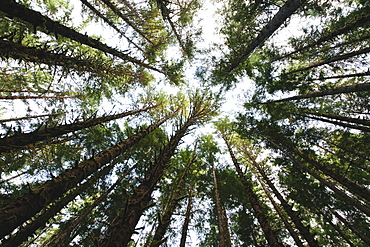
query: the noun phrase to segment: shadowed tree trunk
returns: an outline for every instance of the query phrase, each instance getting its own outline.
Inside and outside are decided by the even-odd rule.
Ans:
[[[69,133],[91,127],[113,120],[121,118],[127,116],[136,114],[159,106],[157,105],[144,108],[137,110],[130,111],[119,114],[90,119],[85,121],[77,122],[70,124],[60,125],[55,127],[40,129],[42,130],[36,130],[32,132],[28,133],[17,133],[12,136],[0,139],[0,153],[10,152],[9,151],[22,149],[28,145],[47,140],[51,138],[60,136]]]
[[[303,99],[320,97],[329,95],[333,95],[345,93],[361,92],[366,91],[370,91],[370,83],[363,83],[365,84],[346,85],[348,86],[339,87],[332,89],[314,92],[302,95],[299,95],[282,99],[278,100],[270,101],[268,101],[261,104],[272,104],[282,102],[297,100]]]
[[[370,71],[366,72],[360,73],[347,74],[343,75],[339,75],[323,77],[314,78],[310,79],[311,78],[306,79],[309,81],[314,80],[320,80],[337,79],[348,78],[357,77],[370,76]]]
[[[339,126],[340,126],[345,128],[356,129],[360,130],[364,132],[370,132],[370,128],[363,126],[346,123],[339,121],[332,120],[325,118],[312,116],[308,115],[297,114],[295,115],[300,115],[305,117],[308,118],[324,122]]]
[[[218,187],[218,183],[216,173],[214,168],[214,164],[212,162],[212,174],[214,186],[215,202],[216,206],[217,218],[219,234],[219,244],[220,246],[231,247],[231,240],[226,211],[223,203],[220,196],[220,192]]]
[[[63,112],[59,113],[47,114],[45,114],[33,116],[28,116],[16,118],[5,119],[1,119],[0,122],[0,123],[3,122],[16,121],[30,119],[34,118],[51,117],[63,115],[65,115],[65,113]]]
[[[60,35],[99,50],[120,58],[143,67],[149,69],[162,73],[159,69],[145,63],[122,52],[110,47],[103,43],[86,35],[81,34],[76,31],[50,19],[39,12],[29,9],[22,5],[17,3],[13,0],[2,0],[2,4],[0,6],[0,11],[6,14],[11,18],[18,18],[33,25],[35,29],[39,27],[44,31],[50,32],[55,34]]]
[[[95,172],[103,166],[111,162],[115,158],[130,148],[167,120],[177,114],[178,109],[147,128],[128,138],[122,141],[108,149],[99,153],[93,157],[78,164],[74,167],[67,170],[57,177],[50,180],[20,197],[12,202],[6,205],[0,209],[0,225],[4,226],[0,230],[0,238],[1,238],[10,233],[16,228],[32,217],[46,206],[64,194],[64,193],[73,188],[84,179]]]
[[[188,200],[185,217],[184,222],[182,227],[181,238],[179,247],[185,247],[188,230],[191,218],[191,214],[193,197],[193,189],[191,188],[188,196]]]
[[[55,95],[51,96],[39,95],[26,95],[8,96],[1,96],[0,94],[0,100],[7,100],[24,99],[58,99],[73,98],[77,98],[77,96],[71,96]]]

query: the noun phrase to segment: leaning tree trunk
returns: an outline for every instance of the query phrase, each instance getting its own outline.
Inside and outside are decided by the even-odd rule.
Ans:
[[[0,239],[8,234],[9,234],[17,227],[22,225],[26,221],[32,217],[47,205],[55,200],[74,187],[79,183],[102,167],[111,162],[115,158],[130,148],[153,131],[170,118],[177,114],[178,109],[147,128],[109,148],[86,160],[67,170],[57,177],[50,180],[20,197],[12,202],[6,205],[0,209],[0,225],[2,226],[0,230]]]
[[[329,95],[333,95],[345,93],[361,92],[366,91],[370,91],[370,83],[365,83],[361,84],[349,85],[328,90],[318,91],[302,95],[299,95],[282,99],[278,100],[270,101],[268,101],[261,104],[274,104],[276,103],[290,101],[303,99],[320,97]]]
[[[328,113],[312,112],[314,111],[304,110],[302,111],[307,114],[312,115],[319,117],[324,117],[330,119],[338,120],[340,121],[347,122],[360,125],[369,126],[370,128],[370,121],[368,120],[356,118],[347,117],[333,114]],[[369,85],[369,90],[370,88],[370,83]]]
[[[233,152],[229,143],[223,133],[221,133],[222,137],[226,144],[230,155],[234,165],[243,185],[246,192],[247,197],[250,202],[255,214],[262,229],[269,246],[274,247],[280,247],[282,246],[278,241],[276,236],[270,225],[264,212],[261,204],[259,201],[257,194],[253,190],[253,186],[252,182],[245,177]]]
[[[215,202],[216,206],[217,218],[219,234],[219,246],[231,247],[231,240],[227,217],[225,208],[220,196],[220,195],[216,173],[214,168],[214,164],[212,164],[212,174],[214,186]]]
[[[287,213],[294,224],[304,238],[306,240],[310,247],[319,247],[318,243],[317,242],[312,235],[309,230],[310,226],[304,226],[298,215],[300,213],[293,210],[292,206],[288,204],[288,203],[274,185],[268,177],[265,172],[257,162],[256,160],[249,151],[244,148],[243,147],[243,152],[247,155],[249,159],[262,177],[263,179],[267,184],[273,192],[276,197],[280,202],[284,209]],[[260,180],[258,176],[256,177]]]
[[[329,76],[325,77],[321,77],[309,79],[306,80],[310,81],[315,80],[320,80],[337,79],[348,78],[357,77],[370,76],[370,71],[366,71],[368,72],[358,73],[347,74],[341,75]]]
[[[188,197],[188,201],[185,216],[184,222],[182,227],[181,238],[179,247],[185,247],[188,230],[191,218],[191,214],[193,197],[193,191],[191,187]]]
[[[242,62],[256,49],[260,46],[289,18],[302,4],[306,0],[288,0],[279,10],[267,25],[262,29],[258,35],[246,48],[241,55],[232,60],[229,68],[227,72],[230,73]]]
[[[36,230],[40,228],[45,226],[48,221],[71,201],[77,196],[83,192],[89,187],[90,187],[100,178],[108,173],[112,168],[112,166],[106,166],[100,171],[95,175],[90,178],[83,184],[71,191],[64,197],[50,206],[46,209],[30,223],[23,227],[17,232],[9,238],[3,241],[1,247],[11,247],[18,246],[25,241],[36,232]]]
[[[164,236],[171,222],[171,218],[178,204],[181,199],[186,198],[182,194],[183,190],[181,189],[185,186],[186,177],[188,174],[191,166],[195,161],[195,155],[196,145],[192,154],[187,163],[184,171],[181,176],[177,182],[177,184],[173,189],[169,196],[168,202],[166,203],[162,213],[159,213],[158,218],[158,224],[152,240],[149,246],[152,247],[158,247],[162,245],[166,240]]]
[[[347,193],[340,189],[334,184],[330,181],[321,177],[321,176],[305,165],[293,156],[290,152],[286,151],[283,147],[271,139],[265,136],[260,133],[256,132],[259,135],[264,139],[265,139],[293,161],[296,164],[313,177],[315,178],[321,183],[330,189],[343,199],[348,204],[352,205],[370,217],[370,208],[363,204],[361,202],[350,196]]]
[[[62,232],[55,234],[58,236],[52,242],[47,244],[48,247],[56,247],[63,243],[64,246],[68,245],[70,240],[71,240],[70,235],[71,233],[95,207],[99,205],[109,194],[111,192],[119,185],[122,181],[138,164],[137,162],[137,164],[133,166],[129,169],[121,176],[119,177],[115,183],[111,186],[102,194],[75,219],[70,221],[72,221]]]
[[[89,119],[85,121],[75,122],[75,123],[56,126],[57,127],[46,128],[28,133],[18,133],[12,136],[0,139],[0,154],[14,150],[18,150],[23,148],[28,145],[43,141],[69,133],[87,128],[113,120],[117,119],[142,112],[158,106],[159,105],[148,107],[142,109],[130,111],[118,114]]]
[[[4,119],[0,119],[0,123],[5,122],[16,121],[29,119],[36,118],[49,117],[53,117],[62,115],[66,115],[65,114],[64,112],[60,113],[46,114],[32,116],[28,116],[16,118]]]
[[[13,95],[5,96],[1,96],[0,94],[0,100],[7,100],[24,99],[58,99],[73,98],[77,98],[77,96],[70,96],[56,95],[52,96],[38,95],[21,95],[11,96]]]
[[[122,52],[110,47],[96,39],[94,39],[86,35],[80,33],[59,23],[54,21],[38,12],[30,9],[22,5],[17,3],[13,0],[2,0],[0,7],[0,11],[6,14],[11,18],[18,18],[33,25],[35,29],[39,27],[44,31],[54,33],[54,34],[63,36],[70,39],[107,53],[143,67],[149,69],[162,73],[162,71],[150,65],[145,63]]]

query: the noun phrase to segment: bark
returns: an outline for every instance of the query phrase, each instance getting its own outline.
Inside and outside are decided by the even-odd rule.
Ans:
[[[143,180],[139,186],[135,188],[128,202],[128,206],[126,208],[122,209],[118,216],[107,230],[104,238],[100,245],[102,247],[126,247],[130,241],[131,237],[140,218],[152,199],[151,195],[155,187],[155,186],[162,177],[165,170],[169,165],[168,163],[170,160],[183,136],[187,133],[190,126],[197,122],[197,114],[200,112],[194,112],[176,132],[174,136],[171,137],[169,142],[161,151],[157,159],[151,167]]]
[[[7,100],[24,99],[62,99],[73,98],[77,98],[77,96],[62,96],[58,95],[50,96],[46,96],[38,95],[40,96],[34,95],[27,95],[9,96],[1,96],[0,94],[0,100]]]
[[[113,120],[121,118],[127,116],[137,114],[144,111],[157,107],[159,105],[143,108],[138,110],[134,110],[118,114],[89,119],[85,121],[82,121],[69,124],[61,125],[54,127],[46,128],[38,130],[28,133],[17,133],[13,136],[2,138],[0,140],[0,153],[3,153],[24,148],[28,145],[33,144],[66,134],[87,128],[91,127]]]
[[[61,115],[65,115],[65,113],[63,112],[61,113],[47,114],[32,116],[28,116],[16,118],[5,119],[1,119],[0,122],[0,123],[5,122],[16,121],[30,119],[35,118],[48,117],[52,117]]]
[[[312,92],[307,94],[290,97],[278,100],[264,102],[264,103],[261,104],[273,104],[281,102],[311,98],[321,97],[323,96],[340,94],[357,92],[370,91],[370,83],[363,83],[365,84],[346,85],[348,86],[339,87],[332,89],[320,91]]]
[[[46,209],[30,223],[24,227],[19,230],[16,234],[11,236],[9,239],[3,240],[1,247],[9,247],[18,246],[25,241],[36,232],[36,230],[45,226],[49,220],[57,214],[63,208],[71,201],[77,196],[86,190],[87,188],[92,186],[98,179],[106,174],[111,170],[112,166],[106,166],[94,176],[90,178],[83,184],[79,186],[75,189],[71,191],[64,197]]]
[[[370,76],[370,71],[367,72],[359,73],[348,74],[342,75],[329,76],[325,77],[321,77],[321,76],[317,78],[309,79],[307,80],[320,80],[337,79],[348,78],[357,77]]]
[[[337,36],[343,34],[344,34],[358,27],[365,26],[370,20],[369,8],[365,7],[367,8],[360,13],[355,15],[355,20],[352,22],[347,22],[346,25],[342,26],[342,27],[331,32],[330,32],[317,40],[307,45],[297,49],[294,51],[278,58],[274,59],[274,61],[280,60],[302,51],[306,50],[322,43],[333,39]]]
[[[128,40],[130,44],[132,44],[138,49],[142,52],[144,53],[144,50],[133,41],[133,40],[126,36],[126,34],[119,29],[112,21],[107,18],[98,10],[90,3],[86,0],[80,0],[83,4],[89,8],[93,13],[99,17],[110,26],[115,30],[121,35]]]
[[[307,242],[308,243],[310,247],[319,247],[319,245],[312,235],[309,230],[309,224],[308,226],[304,226],[298,215],[299,215],[299,212],[294,211],[291,205],[288,204],[288,203],[274,185],[268,177],[264,171],[256,161],[255,159],[248,150],[244,149],[243,150],[243,151],[248,157],[252,162],[252,163],[257,170],[259,174],[260,174],[273,192],[276,197],[280,202],[286,212],[296,227]]]
[[[123,175],[119,177],[115,183],[111,186],[89,206],[79,215],[76,219],[72,220],[68,227],[61,232],[57,234],[57,238],[47,245],[49,247],[56,247],[63,243],[64,246],[68,244],[69,244],[68,240],[72,240],[69,237],[71,233],[93,209],[101,203],[122,181],[138,164],[136,164],[126,171]],[[65,240],[68,239],[67,241]]]
[[[230,155],[237,172],[241,180],[245,190],[248,198],[254,211],[254,213],[264,233],[266,239],[270,247],[281,247],[282,245],[278,241],[276,236],[269,223],[261,205],[256,194],[253,190],[253,186],[252,182],[245,177],[233,152],[229,143],[223,133],[222,136],[227,146]]]
[[[284,74],[287,75],[299,72],[306,71],[313,68],[328,64],[339,61],[347,59],[353,57],[363,54],[369,53],[370,51],[370,46],[369,48],[365,48],[360,50],[344,54],[333,57],[329,59],[316,62],[306,67],[291,71],[287,73]]]
[[[262,180],[257,174],[256,176],[257,178],[268,197],[271,203],[272,203],[280,218],[283,222],[285,226],[294,240],[297,246],[301,247],[305,247],[304,246],[298,235],[294,230],[293,227],[288,221],[284,213],[280,208],[278,204],[276,203],[271,194]]]
[[[217,179],[216,173],[214,168],[214,164],[212,164],[212,174],[214,186],[215,200],[217,216],[219,235],[219,246],[231,247],[231,240],[229,228],[228,223],[228,219],[227,217],[225,208],[220,196]]]
[[[93,73],[99,75],[106,73],[118,75],[123,74],[127,74],[123,69],[115,68],[107,66],[101,63],[93,62],[93,61],[65,55],[50,51],[36,48],[37,47],[30,47],[17,43],[0,39],[0,57],[11,58],[33,63],[50,65],[51,66],[60,66],[68,70],[72,70],[80,72],[88,72]]]
[[[109,163],[114,159],[145,137],[167,120],[175,115],[179,111],[177,110],[151,125],[147,128],[128,138],[122,141],[108,149],[99,153],[91,158],[86,160],[67,170],[57,177],[50,180],[20,197],[12,202],[6,205],[0,209],[0,225],[4,226],[0,230],[0,238],[1,238],[10,233],[17,227],[32,217],[50,203],[57,199],[69,190],[75,187],[79,183],[102,167]]]
[[[370,238],[360,232],[354,225],[349,223],[347,220],[334,210],[333,209],[329,209],[333,214],[339,220],[349,229],[359,237],[366,245],[370,246]]]
[[[274,141],[272,139],[268,138],[260,133],[256,132],[257,133],[273,145],[279,150],[290,158],[294,163],[298,165],[305,171],[313,177],[315,178],[334,192],[339,196],[346,202],[351,205],[352,205],[370,217],[370,208],[363,204],[361,202],[350,196],[345,192],[338,188],[330,181],[321,177],[321,176],[305,165],[297,159],[289,152],[285,150],[282,146],[278,144]]]
[[[27,90],[8,89],[0,89],[0,92],[4,92],[17,93],[27,93],[44,94],[51,93],[56,94],[67,95],[67,93],[66,92],[62,92],[50,90],[41,91]],[[5,72],[4,75],[7,75]]]
[[[63,36],[70,39],[107,53],[143,67],[149,69],[162,73],[160,70],[139,60],[128,55],[116,49],[110,47],[96,39],[94,39],[86,35],[81,34],[76,31],[50,19],[39,12],[29,9],[22,5],[17,3],[13,0],[2,0],[2,4],[0,6],[0,11],[6,14],[11,18],[18,18],[33,25],[35,29],[39,27],[46,32],[52,33]]]
[[[370,121],[365,119],[355,118],[341,116],[330,113],[316,112],[305,110],[303,112],[308,114],[313,115],[320,117],[323,117],[336,120],[343,121],[355,124],[365,125],[366,126],[370,126]],[[369,86],[370,88],[370,83]]]
[[[191,214],[193,197],[192,195],[193,191],[191,187],[190,192],[188,198],[187,208],[186,210],[185,219],[182,228],[181,238],[179,247],[185,247],[186,243],[187,234],[191,218]]]
[[[165,242],[167,238],[163,238],[171,222],[171,218],[180,200],[184,198],[182,195],[182,189],[185,185],[186,177],[189,173],[190,167],[195,161],[195,157],[196,145],[192,154],[187,163],[184,171],[177,182],[177,186],[174,186],[173,190],[169,196],[168,202],[166,204],[162,212],[158,216],[158,224],[153,238],[151,242],[150,247],[157,247],[161,246],[161,244]]]
[[[261,31],[255,39],[249,44],[241,55],[235,59],[231,61],[230,67],[227,72],[230,73],[242,62],[256,49],[262,45],[287,19],[300,7],[305,0],[288,0],[279,10],[276,14],[271,20]]]

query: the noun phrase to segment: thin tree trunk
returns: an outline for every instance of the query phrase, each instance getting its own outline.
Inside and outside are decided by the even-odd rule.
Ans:
[[[75,219],[70,221],[72,222],[62,231],[63,232],[57,233],[57,238],[47,245],[49,247],[56,247],[63,243],[64,247],[65,246],[70,243],[65,239],[71,240],[69,237],[71,232],[77,227],[88,214],[106,198],[110,192],[112,192],[115,187],[122,182],[122,180],[139,164],[137,163],[126,171],[123,175],[119,177],[115,183],[111,186],[89,206]]]
[[[64,193],[73,188],[84,179],[95,172],[100,168],[109,163],[115,158],[130,148],[170,118],[177,114],[178,109],[147,128],[109,148],[86,160],[67,170],[57,177],[50,180],[20,197],[12,202],[6,205],[0,209],[0,225],[2,226],[0,230],[0,238],[1,238],[10,233],[16,228],[32,217],[46,206],[64,194]]]
[[[276,236],[269,223],[261,205],[258,199],[258,197],[253,190],[253,186],[252,182],[245,177],[232,150],[230,145],[223,133],[221,133],[222,137],[226,144],[230,155],[237,172],[241,180],[247,195],[255,214],[262,229],[269,246],[274,247],[278,247],[282,246],[278,241]]]
[[[368,126],[370,127],[370,120],[368,120],[357,118],[346,117],[338,115],[335,115],[330,113],[316,112],[306,110],[302,111],[307,114],[314,115],[314,116],[323,117],[336,120],[348,122],[350,123],[363,125]],[[369,90],[370,88],[370,83],[369,85]]]
[[[286,211],[290,218],[293,222],[300,233],[304,238],[306,240],[310,247],[319,247],[319,245],[312,235],[309,230],[310,226],[304,226],[300,219],[298,215],[299,213],[293,210],[291,204],[290,206],[274,185],[268,177],[264,171],[256,161],[256,159],[252,156],[250,152],[244,148],[242,150],[248,157],[261,176],[262,176],[264,180],[268,185],[270,187],[274,194],[280,202],[284,209]],[[256,177],[260,179],[258,176]]]
[[[112,168],[112,166],[106,166],[100,171],[95,175],[90,178],[83,184],[79,186],[75,189],[71,191],[64,197],[45,210],[30,223],[23,227],[17,232],[8,239],[3,240],[1,247],[9,247],[18,246],[25,241],[36,232],[36,230],[40,228],[45,226],[48,221],[71,201],[77,196],[83,192],[89,187],[90,187],[100,178],[108,173]]]
[[[260,46],[289,18],[302,4],[306,0],[288,0],[279,10],[276,14],[271,20],[261,31],[258,35],[246,48],[241,55],[236,58],[237,59],[232,60],[229,68],[227,72],[230,73],[242,62],[256,49]]]
[[[336,121],[324,118],[312,116],[306,115],[300,115],[302,116],[316,120],[329,123],[335,125],[340,126],[346,128],[356,129],[360,130],[364,132],[370,132],[370,128],[362,126],[350,124],[349,123],[345,123],[338,121]],[[298,115],[300,114],[295,114]]]
[[[80,59],[76,57],[67,56],[63,54],[59,54],[51,51],[39,49],[32,47],[25,46],[21,44],[8,41],[0,39],[0,57],[3,57],[17,59],[24,61],[29,62],[40,64],[44,64],[52,66],[60,66],[68,70],[72,70],[82,72],[88,72],[93,73],[99,75],[106,73],[118,75],[127,74],[123,69],[110,67],[102,63],[95,63],[92,61],[84,59]]]
[[[309,80],[320,80],[337,79],[348,78],[357,77],[370,76],[370,71],[366,71],[368,72],[358,73],[349,74],[341,75],[329,76],[325,77],[321,77],[310,79],[306,79]]]
[[[305,247],[304,246],[298,235],[294,230],[293,227],[288,221],[284,213],[280,208],[278,204],[276,203],[271,194],[262,180],[257,174],[255,174],[258,180],[269,199],[270,201],[273,205],[279,216],[283,222],[285,226],[294,240],[297,246],[301,247]]]
[[[67,95],[67,93],[65,92],[61,92],[50,90],[41,91],[27,90],[8,89],[0,89],[0,92],[4,92],[19,93],[27,93],[44,94],[51,93],[56,94]],[[5,75],[7,75],[6,72]],[[1,43],[1,38],[0,41]]]
[[[191,218],[192,203],[193,199],[193,194],[192,196],[193,191],[191,187],[188,197],[188,201],[186,210],[185,219],[182,227],[181,238],[179,247],[185,247],[188,230]]]
[[[215,200],[217,216],[218,223],[219,237],[219,246],[230,247],[231,247],[231,240],[227,217],[225,208],[221,199],[219,190],[218,185],[216,173],[214,168],[214,164],[212,164],[212,174],[214,186]]]
[[[182,189],[185,184],[187,174],[188,175],[191,165],[195,162],[195,158],[196,144],[193,151],[193,152],[190,158],[187,163],[184,171],[181,176],[178,180],[176,185],[173,189],[169,196],[168,202],[166,203],[162,213],[158,213],[158,224],[152,240],[150,246],[151,247],[158,247],[162,245],[166,241],[167,237],[165,239],[164,236],[171,222],[171,218],[177,206],[179,201],[185,197],[182,194]]]
[[[95,126],[102,123],[121,118],[127,116],[137,114],[141,112],[146,111],[152,108],[158,107],[158,105],[144,108],[138,110],[134,110],[122,113],[90,119],[83,121],[58,126],[34,131],[29,133],[17,133],[12,136],[0,139],[0,153],[10,152],[9,151],[22,149],[28,145],[40,142],[69,133]]]
[[[334,62],[344,60],[353,57],[363,54],[369,53],[370,51],[370,46],[369,48],[365,48],[360,50],[344,54],[333,57],[329,59],[320,61],[315,63],[313,63],[309,66],[295,70],[294,70],[284,74],[287,75],[299,72],[306,71],[312,68],[318,67],[324,65],[329,64]]]
[[[0,95],[0,100],[7,100],[24,99],[60,99],[73,98],[77,98],[77,96],[64,96],[56,95],[52,96],[38,95],[40,96],[34,95],[26,95],[8,96],[4,96]]]
[[[6,14],[11,18],[18,18],[33,25],[35,29],[39,27],[43,30],[53,33],[57,35],[60,35],[99,50],[120,58],[124,60],[138,65],[158,72],[163,73],[162,71],[156,68],[126,54],[122,52],[110,47],[103,43],[86,35],[79,33],[74,30],[54,21],[47,17],[43,15],[39,12],[29,9],[22,5],[17,3],[13,0],[2,0],[2,4],[0,6],[0,11]]]
[[[61,113],[47,114],[32,116],[28,116],[16,118],[4,119],[0,119],[0,123],[5,122],[15,121],[22,120],[30,119],[34,118],[49,117],[62,115],[66,115],[65,114],[64,112]]]
[[[329,188],[339,196],[346,202],[351,205],[352,205],[370,217],[370,208],[360,202],[352,197],[348,196],[345,192],[340,189],[336,187],[337,186],[328,180],[323,178],[318,174],[309,168],[301,162],[295,158],[292,154],[286,151],[282,146],[278,144],[274,141],[269,138],[268,138],[260,133],[256,132],[258,134],[265,139],[290,158],[294,163],[298,165],[305,171],[313,177]]]
[[[282,99],[278,100],[270,101],[268,101],[261,104],[273,104],[281,102],[311,98],[321,97],[323,96],[340,94],[345,93],[361,92],[366,91],[370,91],[370,83],[363,83],[365,84],[346,85],[348,86],[339,87],[332,89],[314,92],[302,95],[299,95]]]

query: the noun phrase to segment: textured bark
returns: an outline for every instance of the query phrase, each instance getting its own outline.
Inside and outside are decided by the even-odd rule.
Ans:
[[[28,116],[16,118],[5,119],[1,119],[0,122],[0,123],[3,122],[16,121],[30,119],[35,118],[48,117],[52,117],[57,116],[64,115],[66,114],[62,112],[62,113],[47,114],[32,116]]]
[[[51,66],[60,66],[68,70],[72,70],[82,72],[88,72],[100,75],[108,73],[118,75],[127,74],[123,69],[115,68],[107,66],[102,63],[95,63],[89,60],[80,59],[75,57],[67,56],[63,54],[60,54],[53,52],[32,47],[25,46],[19,43],[16,43],[0,39],[0,57],[11,58],[33,63],[50,65]]]
[[[52,241],[52,242],[47,244],[48,247],[58,247],[62,242],[64,246],[68,244],[70,239],[70,234],[94,208],[100,204],[116,187],[116,186],[120,184],[125,177],[138,165],[136,164],[126,171],[123,175],[119,177],[115,183],[111,186],[89,206],[74,220],[70,220],[72,221],[68,226],[68,227],[61,232],[57,234],[57,238]]]
[[[370,83],[363,83],[365,84],[346,85],[348,86],[339,87],[332,89],[314,92],[302,95],[299,95],[282,99],[278,100],[270,101],[268,101],[261,104],[272,104],[276,103],[303,99],[320,97],[329,95],[333,95],[345,93],[361,92],[366,91],[370,91]]]
[[[256,194],[253,190],[253,186],[252,182],[245,177],[233,152],[229,143],[225,136],[222,133],[222,136],[227,146],[230,155],[234,165],[243,185],[246,192],[247,197],[249,200],[254,211],[254,213],[264,233],[264,235],[270,247],[279,247],[284,246],[278,242],[277,238],[269,223],[261,205]]]
[[[169,196],[168,201],[165,206],[161,213],[159,213],[158,218],[158,224],[152,240],[150,246],[151,247],[159,247],[163,243],[164,243],[167,238],[163,238],[171,222],[171,218],[175,210],[178,206],[179,201],[185,197],[182,194],[182,189],[185,185],[186,177],[189,173],[190,167],[195,161],[195,147],[191,157],[190,158],[187,163],[184,171],[178,180],[176,185]]]
[[[110,47],[103,43],[86,35],[81,34],[76,31],[50,19],[39,12],[29,9],[22,5],[17,3],[13,0],[2,0],[2,4],[0,6],[0,11],[6,14],[11,18],[18,18],[33,25],[35,29],[39,27],[44,31],[53,33],[57,35],[60,35],[99,50],[120,58],[143,67],[149,69],[162,73],[159,69],[145,63],[122,52]]]
[[[328,64],[339,61],[343,60],[360,55],[369,53],[370,51],[370,46],[369,48],[365,48],[360,50],[344,54],[336,56],[326,60],[316,62],[306,67],[291,71],[287,73],[284,74],[287,75],[299,72],[306,71],[313,68]]]
[[[235,59],[231,61],[230,67],[227,72],[231,73],[238,65],[242,62],[256,49],[260,46],[289,18],[302,4],[306,0],[288,0],[279,10],[276,14],[271,20],[261,31],[258,35],[246,48],[240,56]]]
[[[339,121],[331,120],[326,118],[318,117],[307,115],[303,115],[304,117],[320,121],[328,123],[339,126],[346,128],[356,129],[360,130],[364,132],[370,132],[370,128],[363,126],[346,123]],[[297,114],[295,115],[300,115],[298,114]]]
[[[76,122],[71,124],[60,125],[55,127],[46,128],[28,133],[17,133],[13,136],[2,138],[0,140],[0,153],[9,152],[9,151],[22,149],[28,145],[43,141],[69,133],[91,127],[113,120],[121,118],[127,116],[136,114],[157,107],[158,106],[153,106],[144,108],[137,110],[130,111],[118,114],[89,119],[85,121]]]
[[[164,170],[169,166],[168,164],[178,145],[183,136],[188,132],[189,127],[197,122],[197,117],[194,117],[200,112],[194,112],[180,128],[176,131],[175,135],[171,137],[169,142],[161,151],[156,160],[147,173],[145,178],[138,187],[135,188],[128,202],[128,206],[124,209],[122,209],[118,216],[107,230],[104,238],[100,245],[102,247],[126,247],[130,241],[131,237],[140,218],[152,199],[151,195],[156,185],[163,175]]]
[[[111,170],[112,166],[106,166],[100,171],[95,175],[90,178],[83,184],[79,186],[75,189],[71,191],[64,197],[46,209],[30,223],[24,227],[20,229],[17,233],[13,235],[8,239],[3,241],[1,247],[11,247],[18,246],[25,241],[36,232],[36,230],[40,228],[45,226],[47,222],[71,201],[77,196],[83,192],[89,187],[90,187],[102,176],[106,174]]]
[[[319,247],[318,243],[317,242],[309,231],[309,226],[304,226],[298,215],[299,215],[299,212],[294,211],[292,208],[277,189],[268,177],[264,171],[256,161],[255,159],[248,150],[244,149],[243,150],[243,151],[248,157],[263,179],[263,181],[267,183],[270,188],[273,192],[276,197],[280,202],[283,208],[290,218],[296,227],[307,242],[308,243],[310,247]],[[261,180],[258,176],[256,177],[260,180]],[[260,181],[261,185],[263,182],[261,181]]]
[[[214,164],[212,164],[212,174],[214,186],[215,202],[216,206],[217,218],[219,234],[219,246],[231,247],[231,240],[229,228],[228,224],[228,220],[225,208],[220,196],[217,179],[216,173],[214,168]]]
[[[0,230],[0,238],[1,238],[10,233],[17,227],[32,217],[50,203],[54,201],[68,191],[73,188],[79,183],[105,165],[111,162],[115,158],[130,148],[167,120],[175,115],[179,111],[175,111],[147,128],[128,138],[122,141],[108,149],[99,153],[93,157],[78,164],[75,167],[68,169],[59,176],[48,181],[1,208],[0,211],[0,225],[4,226]]]
[[[354,206],[355,207],[370,217],[370,208],[360,202],[354,198],[349,196],[343,191],[330,181],[321,177],[321,176],[308,167],[298,160],[289,152],[285,150],[282,146],[278,144],[274,141],[259,133],[258,134],[265,139],[290,158],[294,163],[298,165],[305,171],[313,177],[329,188],[339,196],[347,203]]]
[[[189,225],[190,224],[191,216],[192,204],[193,198],[193,194],[192,196],[193,191],[194,190],[190,189],[190,193],[188,197],[188,200],[186,212],[184,222],[182,228],[181,238],[179,247],[185,247],[186,243],[187,234]]]

